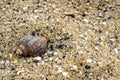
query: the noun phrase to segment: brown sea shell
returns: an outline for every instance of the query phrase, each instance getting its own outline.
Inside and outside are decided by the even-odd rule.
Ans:
[[[27,35],[29,36],[26,36],[21,39],[20,39],[17,50],[17,54],[21,55],[22,56],[28,56],[26,57],[31,56],[40,56],[45,53],[48,43],[48,39],[45,37],[40,37],[31,35]]]

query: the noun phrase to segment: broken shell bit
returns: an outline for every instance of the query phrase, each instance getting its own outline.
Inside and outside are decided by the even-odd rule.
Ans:
[[[17,52],[16,53],[22,56],[26,56],[26,57],[30,56],[34,56],[32,57],[37,56],[42,56],[40,55],[44,54],[48,44],[48,39],[44,37],[40,37],[31,35],[27,35],[29,36],[24,37],[21,39],[20,40],[18,45]]]

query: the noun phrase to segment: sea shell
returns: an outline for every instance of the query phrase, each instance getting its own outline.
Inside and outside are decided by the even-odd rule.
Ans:
[[[17,50],[17,54],[21,55],[22,56],[40,56],[45,53],[48,43],[48,39],[45,37],[40,37],[31,35],[27,35],[29,36],[26,36],[21,39],[20,39]]]

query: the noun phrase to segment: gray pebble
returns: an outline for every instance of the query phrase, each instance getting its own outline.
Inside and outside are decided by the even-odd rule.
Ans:
[[[5,62],[4,61],[0,61],[0,69],[5,69]]]

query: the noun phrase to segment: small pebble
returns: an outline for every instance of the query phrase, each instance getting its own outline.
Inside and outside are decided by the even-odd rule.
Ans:
[[[10,62],[8,61],[7,62],[6,60],[5,65],[7,68],[10,64]]]
[[[82,16],[85,17],[86,15],[87,14],[83,13]]]
[[[59,43],[58,48],[63,49],[64,45],[65,44],[60,44]]]
[[[25,6],[27,7],[23,7],[23,10],[26,11],[29,7],[29,5]]]
[[[71,18],[75,18],[75,15],[73,14],[65,14],[66,16],[70,16]]]
[[[52,54],[57,55],[58,55],[58,52],[55,52]]]
[[[50,21],[51,17],[52,16],[48,16],[47,19],[47,21]]]
[[[104,16],[103,12],[102,12],[98,14],[99,17],[103,17]]]
[[[4,61],[0,61],[0,69],[5,69],[6,67],[5,66],[5,62]]]
[[[89,65],[85,65],[85,69],[90,69],[90,66]]]
[[[50,51],[53,51],[54,49],[53,45],[50,45]]]
[[[100,65],[102,65],[104,63],[102,62],[96,62]]]
[[[92,59],[86,59],[87,63],[91,63],[92,61]]]
[[[119,53],[117,48],[114,48],[115,53],[118,54]]]
[[[59,73],[63,71],[62,68],[63,67],[58,67],[58,71],[57,72]]]
[[[20,70],[17,72],[17,76],[18,75],[24,72],[24,70]]]
[[[38,17],[40,16],[35,15],[37,16],[34,16],[34,18],[35,20],[40,18]]]
[[[34,31],[30,34],[33,36],[35,36],[35,32]]]
[[[107,23],[106,22],[102,22],[103,25],[107,26]]]
[[[113,18],[111,14],[108,18],[108,20]]]
[[[53,59],[54,58],[50,57],[49,60],[52,61]]]
[[[55,60],[57,62],[59,60],[58,56]]]
[[[109,10],[106,9],[102,12],[107,12]]]
[[[108,9],[112,9],[112,5],[107,6],[110,8]]]
[[[73,65],[73,69],[77,70],[77,65]]]
[[[72,17],[70,18],[75,18],[75,15],[73,14],[69,15]]]
[[[68,72],[62,72],[62,74],[65,78],[66,77],[68,76]]]
[[[42,58],[38,56],[34,58],[33,61],[34,62],[39,62],[41,59]]]
[[[89,23],[89,20],[85,18],[84,21],[87,23]]]
[[[62,56],[63,60],[66,56],[64,56],[66,55]]]

